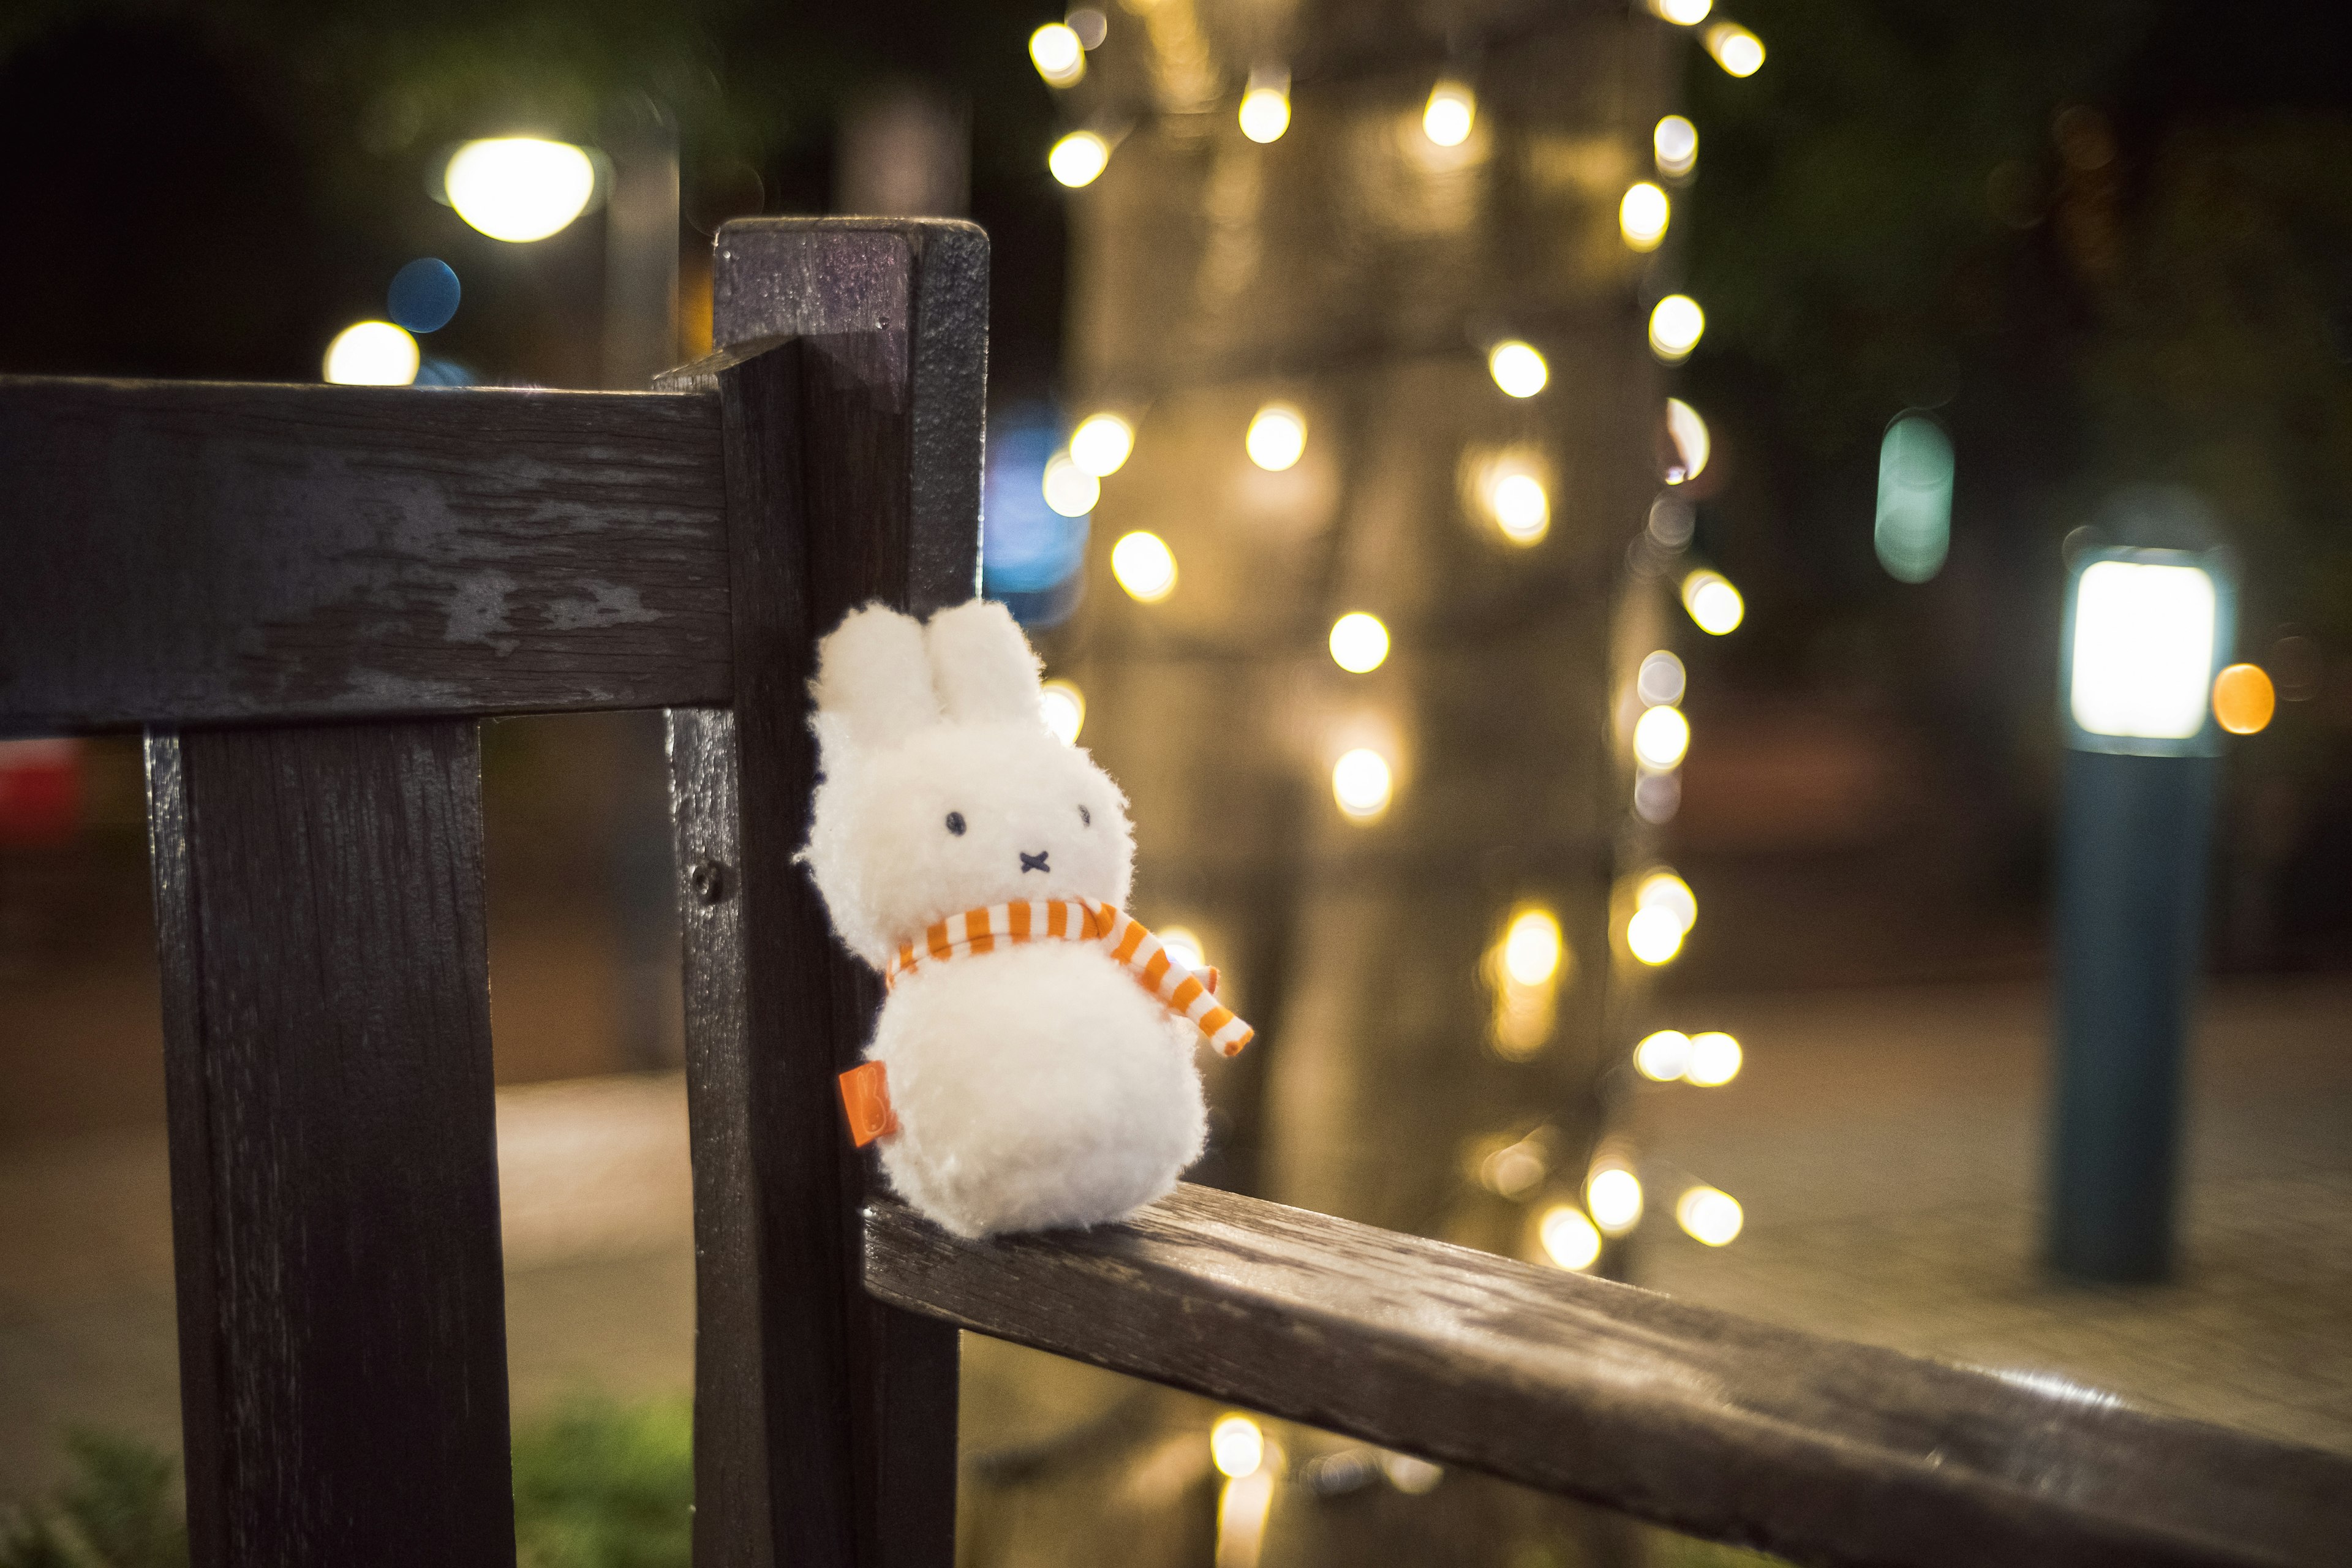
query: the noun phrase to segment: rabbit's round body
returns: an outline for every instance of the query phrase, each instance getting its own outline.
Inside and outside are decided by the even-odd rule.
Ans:
[[[1166,1194],[1203,1146],[1205,1113],[1193,1053],[1198,1031],[1164,1007],[1095,943],[1049,941],[925,966],[904,976],[885,1004],[868,1058],[884,1062],[899,1134],[881,1141],[882,1167],[896,1192],[946,1228],[965,1236],[1087,1225],[1123,1214]]]
[[[977,601],[939,612],[927,626],[878,605],[855,612],[821,644],[814,720],[823,762],[804,859],[845,946],[879,970],[905,953],[878,1024],[867,1059],[881,1062],[897,1131],[881,1135],[882,1168],[899,1195],[944,1227],[965,1236],[1103,1222],[1165,1194],[1202,1148],[1206,1119],[1193,1056],[1202,1033],[1117,959],[1100,934],[1039,935],[933,957],[925,932],[968,911],[1031,901],[1099,910],[1126,902],[1134,848],[1123,795],[1083,751],[1056,738],[1042,721],[1035,658],[1003,605]]]

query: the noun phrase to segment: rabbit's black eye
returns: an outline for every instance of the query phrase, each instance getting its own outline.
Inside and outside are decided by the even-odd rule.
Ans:
[[[959,812],[950,812],[945,819],[945,826],[951,835],[961,837],[965,832],[967,825],[964,816]]]
[[[1091,826],[1091,815],[1089,809],[1081,804],[1077,808],[1083,826]]]

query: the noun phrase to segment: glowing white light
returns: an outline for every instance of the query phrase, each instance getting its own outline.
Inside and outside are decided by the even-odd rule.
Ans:
[[[1667,704],[1647,708],[1636,722],[1632,742],[1636,756],[1643,764],[1654,772],[1664,772],[1677,765],[1688,749],[1690,735],[1690,724],[1678,709]]]
[[[1365,673],[1378,668],[1386,659],[1390,647],[1390,636],[1383,623],[1376,616],[1365,612],[1353,612],[1341,616],[1333,626],[1328,641],[1332,658],[1340,668],[1351,673]]]
[[[1508,928],[1504,949],[1504,968],[1511,982],[1523,986],[1537,986],[1551,979],[1559,969],[1563,951],[1561,932],[1556,917],[1547,910],[1532,909],[1517,915]]]
[[[1064,136],[1055,143],[1049,153],[1048,166],[1055,179],[1066,186],[1076,188],[1089,184],[1099,176],[1107,166],[1109,155],[1109,145],[1104,138],[1091,131],[1079,131]]]
[[[493,238],[518,243],[540,240],[563,229],[584,210],[595,189],[595,166],[586,152],[578,146],[534,138],[500,138],[467,142],[454,153],[445,172],[445,185],[451,205],[466,222]]]
[[[1713,0],[1653,0],[1653,7],[1656,15],[1668,21],[1682,26],[1692,26],[1704,19],[1711,12]]]
[[[1155,534],[1139,530],[1123,536],[1112,549],[1113,574],[1123,589],[1140,603],[1151,604],[1166,598],[1174,589],[1177,580],[1177,564],[1168,546]]]
[[[1705,470],[1712,451],[1707,425],[1692,406],[1679,399],[1668,398],[1665,405],[1665,424],[1674,456],[1664,476],[1668,484],[1681,484],[1696,479]]]
[[[1710,635],[1723,636],[1737,628],[1744,617],[1744,601],[1735,587],[1717,573],[1703,570],[1691,573],[1684,580],[1680,596],[1694,623]]]
[[[1425,105],[1423,121],[1424,134],[1436,145],[1448,148],[1459,146],[1468,139],[1475,123],[1476,109],[1475,94],[1465,83],[1445,79],[1433,88]]]
[[[1130,456],[1136,437],[1131,423],[1116,413],[1103,412],[1087,416],[1072,433],[1069,448],[1071,460],[1085,473],[1099,479],[1114,474]]]
[[[384,321],[362,321],[345,329],[331,341],[324,358],[323,377],[327,382],[344,384],[402,385],[413,384],[421,362],[416,341],[403,328]]]
[[[1573,1271],[1587,1270],[1599,1258],[1602,1245],[1602,1235],[1592,1220],[1574,1205],[1561,1204],[1546,1211],[1538,1223],[1538,1237],[1547,1255],[1560,1268]]]
[[[1044,470],[1042,489],[1048,507],[1062,516],[1074,518],[1087,516],[1099,500],[1100,481],[1077,465],[1067,454],[1058,453],[1050,458]]]
[[[1673,1030],[1659,1030],[1646,1037],[1636,1046],[1633,1056],[1634,1067],[1643,1077],[1658,1082],[1675,1081],[1682,1078],[1688,1068],[1692,1053],[1692,1041],[1687,1035]]]
[[[1538,1151],[1524,1139],[1496,1152],[1481,1163],[1480,1173],[1482,1182],[1500,1195],[1516,1198],[1540,1182],[1547,1172],[1545,1163]]]
[[[1655,248],[1663,240],[1669,226],[1671,207],[1666,193],[1654,183],[1641,182],[1631,186],[1622,197],[1619,216],[1622,236],[1629,247],[1643,253]]]
[[[1244,135],[1255,143],[1270,143],[1281,138],[1291,121],[1291,107],[1286,72],[1265,79],[1255,73],[1239,106],[1239,124]]]
[[[2196,736],[2204,727],[2215,648],[2218,596],[2210,575],[2198,567],[2102,559],[2085,567],[2076,580],[2069,703],[2075,724],[2091,734],[2177,740]]]
[[[1627,924],[1626,942],[1633,956],[1647,965],[1657,966],[1671,961],[1680,950],[1687,929],[1674,910],[1655,906],[1636,910]]]
[[[1638,697],[1645,706],[1674,705],[1681,700],[1686,689],[1686,674],[1682,661],[1670,651],[1657,650],[1645,657],[1639,668],[1635,683]]]
[[[1498,387],[1515,398],[1531,397],[1543,390],[1549,380],[1548,363],[1539,351],[1523,342],[1513,340],[1497,343],[1490,353],[1488,361],[1490,374]]]
[[[1412,1456],[1382,1451],[1378,1461],[1391,1486],[1409,1495],[1423,1495],[1433,1489],[1442,1481],[1444,1472],[1438,1464]]]
[[[1055,87],[1068,87],[1082,79],[1086,70],[1085,47],[1078,34],[1067,25],[1057,23],[1039,26],[1028,38],[1028,52],[1036,69],[1047,83]]]
[[[1542,483],[1531,474],[1517,472],[1504,474],[1495,481],[1488,500],[1498,527],[1512,542],[1532,545],[1546,533],[1549,522],[1549,500]]]
[[[1671,871],[1654,871],[1643,879],[1633,898],[1636,910],[1664,909],[1671,911],[1685,931],[1695,925],[1697,910],[1695,893],[1685,880]]]
[[[1595,1169],[1588,1179],[1585,1196],[1591,1217],[1604,1234],[1615,1237],[1635,1227],[1642,1214],[1643,1198],[1640,1182],[1633,1172],[1618,1165],[1605,1165]]]
[[[1685,1192],[1677,1201],[1675,1212],[1678,1223],[1686,1233],[1709,1247],[1726,1246],[1739,1235],[1745,1218],[1739,1204],[1727,1194],[1710,1186],[1697,1185]]]
[[[1086,710],[1085,700],[1080,689],[1069,681],[1059,679],[1045,681],[1040,688],[1040,708],[1045,724],[1064,743],[1075,743],[1083,727]]]
[[[1211,1432],[1211,1449],[1213,1461],[1220,1473],[1232,1479],[1256,1473],[1265,1459],[1265,1443],[1262,1428],[1248,1416],[1232,1413],[1215,1422]]]
[[[1754,33],[1736,23],[1725,21],[1709,27],[1704,36],[1705,47],[1723,69],[1736,78],[1752,77],[1764,62],[1766,52],[1763,45]]]
[[[1296,465],[1303,455],[1307,439],[1307,423],[1303,413],[1293,405],[1277,402],[1264,405],[1253,418],[1245,437],[1245,447],[1253,462],[1267,471],[1284,471]]]
[[[1702,1087],[1717,1087],[1728,1083],[1738,1075],[1743,1061],[1742,1050],[1735,1037],[1724,1032],[1706,1032],[1692,1037],[1690,1060],[1683,1076],[1692,1084]]]
[[[1171,925],[1160,928],[1155,933],[1171,959],[1186,968],[1196,972],[1206,966],[1203,947],[1195,932],[1181,925]]]
[[[1688,174],[1695,166],[1698,147],[1698,135],[1693,122],[1681,115],[1670,115],[1660,119],[1654,131],[1654,157],[1659,172],[1666,177],[1678,179]]]
[[[1672,363],[1685,360],[1704,333],[1706,318],[1700,306],[1688,296],[1675,293],[1661,300],[1651,313],[1648,340],[1654,355],[1664,363]]]
[[[1370,748],[1357,748],[1339,756],[1333,768],[1332,784],[1335,800],[1343,813],[1356,820],[1368,820],[1381,815],[1391,800],[1393,784],[1389,761]]]

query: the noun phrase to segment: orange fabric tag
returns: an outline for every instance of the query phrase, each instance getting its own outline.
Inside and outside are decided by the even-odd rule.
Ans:
[[[885,1063],[869,1061],[839,1075],[840,1090],[854,1146],[862,1148],[877,1138],[898,1132],[898,1122],[889,1102]]]

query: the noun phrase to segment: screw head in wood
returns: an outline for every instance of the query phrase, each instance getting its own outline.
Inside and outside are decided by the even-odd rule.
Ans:
[[[688,876],[689,887],[698,901],[707,906],[720,903],[729,894],[727,871],[722,863],[715,859],[704,858],[692,866]]]

